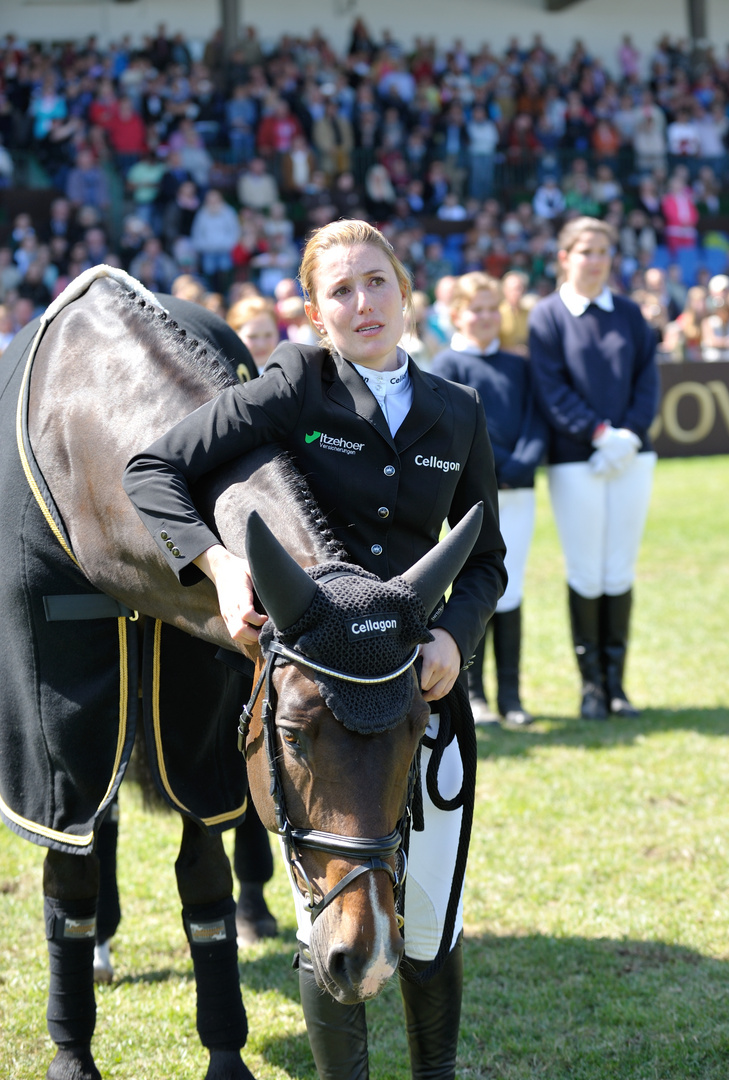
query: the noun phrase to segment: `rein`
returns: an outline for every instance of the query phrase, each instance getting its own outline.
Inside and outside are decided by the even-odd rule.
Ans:
[[[372,677],[354,676],[314,662],[299,652],[273,641],[249,699],[240,718],[238,748],[243,753],[255,705],[265,684],[261,715],[270,779],[270,793],[273,800],[278,834],[283,838],[285,858],[314,922],[322,912],[349,884],[368,871],[384,870],[392,880],[396,910],[407,871],[407,860],[403,843],[410,822],[412,798],[418,773],[417,753],[410,768],[405,811],[396,828],[386,836],[377,838],[357,837],[330,833],[314,829],[294,827],[289,820],[285,804],[284,792],[278,767],[275,727],[275,691],[272,680],[276,655],[333,677],[356,683],[369,684],[389,681],[404,673],[415,661],[419,652],[419,645],[399,668],[384,676]],[[359,863],[319,900],[315,901],[314,887],[302,864],[300,850],[313,850],[353,860]],[[395,870],[386,860],[398,855],[399,866]],[[398,922],[402,928],[402,916],[397,914]],[[303,883],[303,889],[298,885],[299,878]]]

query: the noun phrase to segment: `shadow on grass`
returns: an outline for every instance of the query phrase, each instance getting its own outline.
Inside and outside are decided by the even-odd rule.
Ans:
[[[729,735],[729,708],[675,709],[644,709],[638,719],[612,719],[605,721],[586,721],[554,716],[539,716],[532,725],[526,728],[510,729],[495,725],[477,727],[478,753],[480,759],[498,756],[524,756],[535,748],[569,746],[598,750],[619,745],[628,745],[662,731],[691,730],[710,737],[725,737]]]
[[[552,937],[529,935],[522,937],[484,936],[465,940],[465,988],[461,1038],[463,1067],[458,1075],[506,1080],[545,1078],[552,1080],[708,1080],[726,1076],[729,1068],[729,967],[725,962],[703,956],[687,948],[656,942]]]

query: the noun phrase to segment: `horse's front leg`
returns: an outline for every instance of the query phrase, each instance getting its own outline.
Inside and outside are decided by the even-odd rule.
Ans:
[[[247,1039],[248,1025],[240,991],[232,873],[221,835],[213,836],[189,819],[184,817],[181,847],[175,867],[185,930],[190,946],[197,988],[197,1029],[202,1043],[210,1051],[210,1062],[205,1080],[254,1080],[242,1059],[240,1053]]]
[[[49,849],[45,857],[43,877],[45,927],[49,953],[50,979],[47,1015],[48,1030],[58,1049],[47,1071],[47,1080],[102,1080],[91,1053],[91,1041],[95,1026],[96,1012],[93,965],[96,930],[96,912],[99,883],[99,866],[96,854],[84,856],[65,854]]]

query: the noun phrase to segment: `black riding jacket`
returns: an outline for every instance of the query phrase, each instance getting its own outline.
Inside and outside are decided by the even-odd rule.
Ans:
[[[190,498],[189,487],[210,470],[263,444],[278,443],[294,456],[332,530],[356,563],[385,580],[406,570],[437,542],[444,519],[454,526],[476,502],[483,501],[485,513],[481,533],[437,624],[452,633],[465,663],[470,658],[505,587],[504,546],[499,527],[494,462],[481,400],[475,391],[424,373],[410,360],[413,397],[411,409],[393,439],[378,403],[352,364],[321,348],[285,342],[277,347],[261,378],[227,389],[177,424],[161,438],[131,460],[124,474],[124,487],[142,519],[182,584],[192,584],[202,576],[192,560],[219,540],[202,521]]]

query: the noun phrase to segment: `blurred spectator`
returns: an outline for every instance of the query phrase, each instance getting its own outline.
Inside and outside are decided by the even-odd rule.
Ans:
[[[224,199],[222,193],[212,188],[205,196],[203,203],[194,216],[190,234],[193,247],[198,254],[203,275],[209,284],[215,289],[217,283],[226,282],[233,268],[232,251],[240,235],[240,226],[236,212]]]
[[[109,143],[114,152],[116,163],[124,177],[131,167],[142,158],[148,149],[146,128],[141,116],[136,110],[130,96],[121,96],[117,103],[106,126]]]
[[[179,269],[174,259],[166,254],[158,237],[152,236],[146,239],[141,250],[132,260],[129,266],[129,273],[151,291],[166,293],[170,292],[173,281],[177,278]]]
[[[6,348],[15,335],[15,331],[13,325],[12,315],[9,307],[5,303],[0,303],[0,357]]]
[[[708,313],[702,323],[702,359],[708,361],[729,360],[729,278],[725,275],[714,275],[709,284]]]
[[[190,237],[195,215],[200,207],[201,201],[196,185],[193,180],[186,180],[181,183],[173,200],[165,206],[161,224],[161,231],[163,237],[170,248],[179,237]]]
[[[502,347],[505,351],[528,357],[528,320],[531,307],[525,300],[529,282],[528,274],[520,271],[511,271],[503,276],[501,283],[501,299],[499,310],[501,320],[499,336]]]
[[[231,95],[225,104],[225,129],[233,160],[237,163],[250,161],[255,152],[255,132],[258,115],[258,110],[247,83],[237,83],[233,88]]]
[[[299,199],[310,185],[315,173],[319,171],[317,158],[303,134],[294,134],[288,149],[280,153],[278,167],[282,196],[288,200]],[[326,174],[322,174],[324,187],[328,187]]]
[[[665,223],[665,240],[670,252],[674,253],[682,249],[696,247],[698,240],[697,222],[699,217],[692,191],[681,175],[676,173],[669,178],[666,193],[661,201],[661,210]]]
[[[269,210],[272,205],[279,200],[278,184],[274,176],[267,170],[265,161],[260,156],[252,159],[248,165],[239,175],[236,186],[238,200],[242,206],[259,211]]]
[[[347,116],[340,112],[336,101],[330,98],[325,105],[323,115],[314,123],[312,131],[312,143],[319,156],[321,166],[331,184],[337,174],[348,171],[351,167],[351,154],[354,147],[354,134],[352,125]]]
[[[707,313],[707,290],[699,286],[693,286],[687,290],[685,306],[675,320],[667,325],[659,350],[659,358],[668,358],[680,361],[701,359],[702,325]]]
[[[272,300],[259,296],[239,300],[229,308],[226,318],[227,322],[236,332],[247,347],[260,374],[280,339],[275,307]]]
[[[543,220],[551,220],[560,216],[565,211],[565,197],[558,185],[556,176],[552,174],[546,174],[536,191],[532,203],[533,209],[537,217]]]
[[[277,319],[287,339],[302,344],[318,344],[319,338],[313,329],[306,314],[304,300],[299,294],[285,297],[277,301],[275,306]]]
[[[159,228],[159,205],[160,186],[167,169],[166,164],[160,160],[152,149],[146,148],[138,160],[133,163],[126,174],[126,188],[130,195],[134,213],[155,228]]]
[[[108,210],[110,203],[110,192],[107,178],[103,170],[97,163],[91,150],[83,148],[78,153],[75,164],[71,169],[68,175],[65,193],[74,208],[78,208],[85,205],[92,206],[103,212]]]

